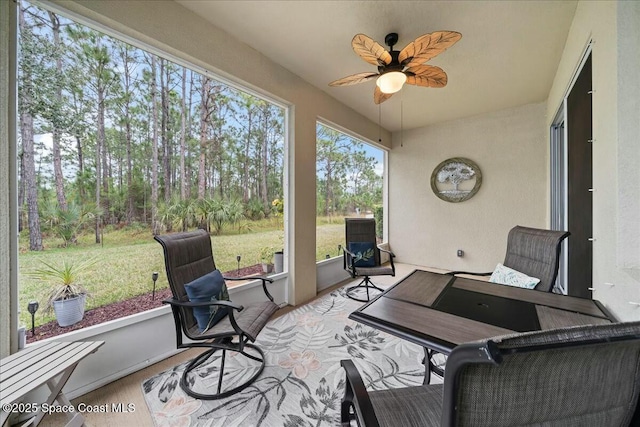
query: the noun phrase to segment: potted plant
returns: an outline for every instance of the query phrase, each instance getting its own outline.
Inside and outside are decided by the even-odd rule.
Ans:
[[[260,254],[260,259],[262,267],[264,273],[270,273],[273,269],[273,257],[274,251],[272,247],[262,247]]]
[[[79,263],[75,263],[64,261],[62,265],[58,266],[41,261],[44,267],[36,270],[29,275],[33,278],[51,283],[52,287],[48,295],[44,305],[47,311],[54,311],[58,323],[60,327],[70,326],[82,320],[85,308],[86,298],[89,294],[87,290],[78,283],[78,277],[80,273],[95,263],[95,261],[90,260]]]

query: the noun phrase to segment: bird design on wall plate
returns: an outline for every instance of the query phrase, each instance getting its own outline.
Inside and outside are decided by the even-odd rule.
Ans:
[[[365,61],[378,67],[378,72],[363,72],[348,76],[331,82],[328,86],[345,86],[365,82],[377,78],[374,94],[374,103],[379,104],[389,99],[392,95],[400,90],[405,83],[418,86],[440,88],[447,85],[447,75],[441,68],[424,63],[443,52],[461,39],[462,34],[452,31],[438,31],[420,36],[400,51],[393,50],[393,46],[398,42],[398,33],[390,33],[385,38],[385,44],[389,47],[389,51],[369,37],[363,34],[357,34],[352,41],[353,50]]]

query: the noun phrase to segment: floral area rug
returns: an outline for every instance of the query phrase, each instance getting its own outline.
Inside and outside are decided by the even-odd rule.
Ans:
[[[197,400],[187,396],[179,386],[180,378],[187,362],[142,382],[143,393],[156,426],[205,426],[209,427],[260,426],[272,427],[279,426],[340,426],[340,403],[344,394],[345,376],[340,364],[340,359],[353,359],[368,389],[387,389],[421,384],[424,376],[424,367],[421,362],[424,355],[422,348],[377,330],[348,319],[348,315],[363,304],[345,297],[344,287],[271,321],[261,332],[255,343],[265,352],[266,366],[259,378],[251,385],[237,394],[218,400]],[[206,362],[196,369],[188,379],[197,391],[216,392],[219,358],[218,352]],[[225,380],[235,384],[252,374],[252,367],[247,365],[246,358],[228,352],[225,367]]]

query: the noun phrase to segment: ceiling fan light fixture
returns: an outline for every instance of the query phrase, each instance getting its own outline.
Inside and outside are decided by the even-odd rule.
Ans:
[[[403,86],[407,79],[407,76],[403,72],[397,71],[391,71],[384,73],[377,78],[376,84],[379,88],[381,92],[388,94],[396,93],[401,90]]]
[[[419,37],[399,51],[392,49],[399,39],[397,33],[389,33],[385,38],[385,42],[389,47],[389,51],[369,37],[363,34],[356,34],[352,40],[351,44],[355,53],[366,62],[377,67],[377,72],[363,72],[347,76],[329,83],[331,87],[352,85],[376,79],[376,86],[373,99],[375,104],[379,104],[387,100],[395,93],[401,90],[405,83],[416,86],[425,87],[441,88],[447,86],[447,75],[441,68],[424,63],[446,50],[461,39],[462,35],[454,31],[436,31]]]

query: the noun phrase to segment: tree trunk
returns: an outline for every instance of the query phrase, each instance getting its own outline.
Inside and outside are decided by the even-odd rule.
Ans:
[[[269,146],[268,142],[269,129],[268,131],[269,107],[266,101],[263,106],[263,114],[261,154],[261,175],[260,179],[261,191],[260,191],[265,212],[267,212],[269,208],[268,191],[267,181],[268,175],[268,150]]]
[[[186,88],[187,70],[184,66],[182,76],[182,84],[181,117],[181,128],[180,151],[180,175],[181,179],[180,188],[180,196],[182,201],[186,200],[186,189],[187,183],[185,165],[186,143],[186,118],[187,114],[186,105]]]
[[[55,54],[55,58],[57,78],[55,80],[54,101],[56,108],[53,109],[52,125],[53,125],[52,147],[54,174],[56,193],[59,208],[65,212],[67,209],[67,203],[64,191],[64,179],[63,175],[60,144],[62,131],[60,127],[60,123],[61,117],[57,117],[61,113],[62,101],[62,85],[60,80],[62,75],[62,63],[61,52],[62,46],[60,38],[60,23],[58,18],[53,12],[48,12],[52,28]]]
[[[83,147],[80,135],[77,132],[75,135],[76,142],[76,146],[78,162],[78,175],[82,177],[84,170],[84,162]],[[84,184],[78,186],[78,194],[81,201],[85,201],[85,189]]]
[[[131,67],[128,46],[122,46],[122,54],[124,73],[124,86],[125,98],[124,113],[126,148],[126,166],[127,184],[128,204],[126,218],[126,222],[130,224],[135,219],[135,202],[133,188],[132,144],[131,113]]]
[[[161,137],[163,149],[164,188],[164,200],[166,204],[170,204],[171,188],[171,175],[170,158],[171,152],[168,139],[169,123],[169,95],[168,91],[169,81],[169,67],[165,60],[161,58],[160,63],[161,100],[161,107],[162,111],[161,122]]]
[[[29,248],[33,251],[39,251],[43,250],[38,209],[38,196],[36,176],[33,119],[31,111],[33,101],[31,95],[33,88],[32,75],[29,67],[23,67],[23,89],[19,94],[20,126],[23,154],[24,176],[26,191],[29,233]],[[26,24],[24,16],[24,10],[20,6],[19,24],[21,33],[24,34],[26,29]]]
[[[194,83],[193,72],[189,70],[189,95],[187,109],[187,140],[191,140],[192,126],[193,126],[192,119],[193,121],[192,110],[193,101]],[[193,171],[193,167],[191,161],[186,166],[186,178],[188,182],[186,192],[186,198],[191,199],[192,185],[191,179]],[[191,153],[188,145],[187,147],[187,153],[189,158],[191,158]]]
[[[333,199],[332,195],[333,191],[332,190],[333,186],[332,179],[332,172],[333,174],[332,168],[331,161],[327,159],[326,174],[326,180],[325,203],[325,216],[328,216],[330,212],[330,205]]]
[[[76,146],[78,165],[78,176],[83,176],[84,168],[84,158],[81,129],[80,131],[81,125],[77,122],[80,121],[76,119],[73,127],[73,131],[76,142]],[[78,193],[80,200],[84,202],[85,198],[85,188],[84,183],[78,186]],[[74,106],[82,105],[82,103],[78,104],[82,100],[78,99],[78,94],[73,90],[73,100]]]
[[[30,241],[30,250],[35,251],[43,250],[38,209],[38,203],[36,175],[34,156],[33,118],[29,112],[24,112],[20,114],[21,130],[21,134],[23,146],[23,156],[25,171],[24,172],[27,196],[28,221]]]
[[[250,197],[249,192],[249,154],[251,137],[253,122],[253,115],[252,106],[248,103],[247,118],[247,130],[244,149],[244,157],[242,160],[243,164],[242,171],[242,177],[241,184],[243,191],[243,202],[247,203]]]
[[[102,89],[99,85],[97,93],[97,109],[97,130],[96,153],[96,209],[100,212],[102,205],[102,199],[101,190],[103,177],[102,170],[106,165],[102,161],[105,156],[103,156],[105,134],[104,125],[104,94]],[[101,214],[96,215],[95,234],[95,243],[100,245],[101,241],[100,226],[101,228]]]
[[[152,225],[152,231],[153,235],[158,235],[160,231],[157,217],[158,207],[158,131],[157,126],[156,73],[156,57],[152,53],[151,72],[151,92],[152,114],[151,123],[152,121],[152,186],[151,203]]]
[[[110,170],[109,172],[108,151],[106,142],[105,125],[105,99],[107,88],[104,73],[108,60],[101,57],[96,57],[96,65],[97,72],[96,77],[97,113],[96,164],[96,199],[97,207],[103,211],[104,215],[104,221],[110,223],[109,182]],[[100,228],[102,222],[97,222],[96,233],[96,243],[101,243]],[[96,48],[99,52],[101,48],[101,38],[97,38]],[[100,214],[96,217],[100,220]]]
[[[19,174],[18,189],[18,232],[22,232],[24,228],[24,214],[25,192],[25,186],[24,163],[24,156],[22,152],[19,155],[19,169],[18,176]]]
[[[102,176],[101,183],[102,187],[101,204],[104,213],[103,220],[107,224],[111,222],[110,213],[109,184],[111,175],[109,157],[110,159],[108,147],[106,142],[105,125],[105,95],[103,90],[98,96],[99,100],[98,117],[98,139],[100,142],[101,156],[102,168],[101,166]]]
[[[193,105],[193,88],[194,84],[193,77],[193,71],[189,71],[189,101],[187,104],[187,140],[190,141],[191,139],[191,135],[193,123],[193,117],[191,114],[191,108]],[[193,168],[189,167],[185,172],[185,179],[187,182],[187,199],[191,199],[191,192],[193,188],[192,182],[193,172]],[[189,160],[191,157],[191,152],[187,144],[187,152]]]
[[[202,75],[201,97],[200,114],[200,147],[199,160],[198,183],[198,199],[204,199],[206,187],[205,184],[205,171],[206,163],[205,165],[207,146],[207,129],[208,107],[207,98],[209,94],[209,88],[210,82],[208,78]]]

